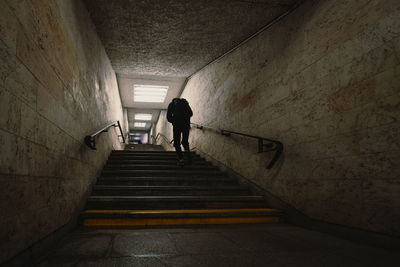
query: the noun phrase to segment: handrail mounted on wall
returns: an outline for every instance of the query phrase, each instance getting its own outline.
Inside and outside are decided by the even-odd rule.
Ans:
[[[220,129],[216,129],[211,127],[205,126],[200,125],[195,123],[191,123],[191,125],[192,125],[198,129],[207,129],[215,131],[225,136],[229,136],[232,134],[243,136],[251,138],[254,138],[258,140],[258,153],[273,151],[275,151],[275,153],[273,157],[266,167],[268,169],[272,168],[282,153],[283,151],[283,144],[279,141],[257,136],[247,134],[233,131]],[[267,140],[267,143],[263,142]]]
[[[84,141],[84,142],[87,146],[93,150],[96,150],[96,146],[95,141],[96,136],[104,132],[107,132],[110,127],[114,126],[119,128],[121,135],[118,135],[118,137],[122,137],[123,141],[124,144],[125,142],[125,138],[123,134],[121,126],[119,120],[116,121],[111,123],[107,125],[91,135],[89,135],[85,136]]]
[[[172,141],[168,140],[168,139],[164,134],[158,133],[155,138],[153,134],[151,137],[153,138],[155,144],[159,138],[160,137],[162,137],[166,142],[172,146],[172,144],[174,140],[170,140]]]

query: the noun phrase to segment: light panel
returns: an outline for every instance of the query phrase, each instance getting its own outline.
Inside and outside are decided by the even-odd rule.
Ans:
[[[169,86],[157,85],[136,85],[135,83],[134,88],[134,102],[145,102],[162,103],[164,102]]]
[[[136,113],[134,116],[135,120],[142,121],[151,121],[152,117],[152,114],[144,113]]]
[[[146,122],[134,122],[134,127],[143,128],[146,126]]]

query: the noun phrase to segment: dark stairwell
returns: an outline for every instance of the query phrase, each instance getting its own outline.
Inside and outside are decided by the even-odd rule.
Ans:
[[[351,1],[317,0],[136,1],[120,0],[0,0],[0,264],[8,266],[163,266],[399,266],[400,208],[400,89],[400,0]],[[144,147],[136,146],[129,152],[112,152],[125,149],[124,137],[137,131],[151,135],[160,133],[171,139],[172,129],[164,117],[168,104],[175,96],[187,99],[194,112],[192,121],[200,124],[280,140],[286,148],[273,168],[268,168],[274,153],[257,153],[255,139],[250,147],[240,136],[198,128],[190,132],[190,146],[197,148],[196,152],[226,174],[199,158],[190,167],[179,168],[171,161],[151,155],[153,160],[143,159],[138,162],[113,160],[119,154],[140,154]],[[169,86],[163,102],[140,102],[134,86]],[[96,151],[89,149],[82,140],[84,136],[115,121],[120,121],[119,130],[112,126],[97,140]],[[279,219],[279,223],[242,224],[257,221]],[[135,115],[148,115],[152,118],[145,122]],[[261,190],[247,189],[246,181]],[[321,233],[323,232],[351,240],[355,243]],[[259,142],[258,148],[272,149]]]

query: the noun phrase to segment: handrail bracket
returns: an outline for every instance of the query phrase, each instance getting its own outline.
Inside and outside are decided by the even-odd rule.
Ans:
[[[276,150],[276,147],[274,147],[274,143],[272,142],[264,143],[264,139],[260,138],[258,138],[258,153],[267,152]]]
[[[93,150],[96,150],[95,143],[95,136],[91,137],[93,136],[85,136],[84,141],[84,142],[87,146]]]
[[[220,130],[221,134],[225,136],[230,136],[231,134],[231,133],[224,130]]]

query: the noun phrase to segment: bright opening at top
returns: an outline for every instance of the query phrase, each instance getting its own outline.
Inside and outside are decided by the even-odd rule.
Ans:
[[[157,85],[134,85],[134,102],[145,102],[162,103],[164,102],[169,86]]]
[[[150,121],[152,118],[152,114],[144,113],[138,113],[134,115],[135,120],[140,121]]]
[[[136,127],[141,128],[146,127],[146,122],[134,122],[134,127]]]

